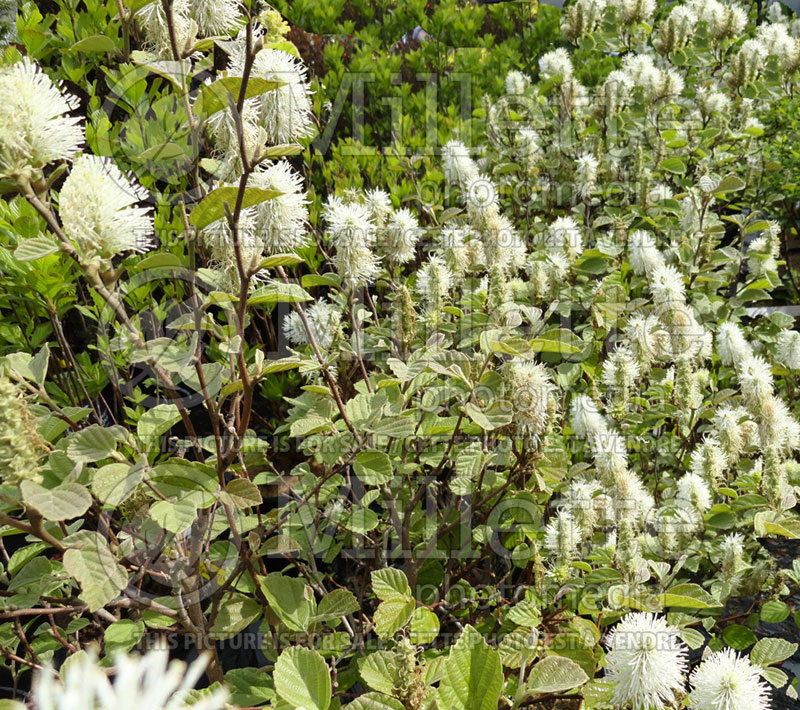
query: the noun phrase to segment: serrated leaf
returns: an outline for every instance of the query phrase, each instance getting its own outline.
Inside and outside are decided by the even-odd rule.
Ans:
[[[527,683],[527,691],[535,693],[559,693],[578,687],[590,679],[579,665],[570,659],[560,656],[549,656],[538,662],[531,670]]]
[[[406,625],[410,619],[415,609],[415,602],[411,599],[406,599],[397,598],[383,601],[379,604],[374,614],[373,620],[375,624],[375,630],[379,637],[383,639],[389,639],[398,631]]]
[[[221,110],[229,107],[231,99],[235,105],[238,99],[243,79],[239,77],[222,77],[210,84],[203,86],[198,97],[193,106],[193,110],[198,116],[208,117]],[[251,98],[283,86],[285,82],[250,76],[245,91],[245,98]]]
[[[108,548],[107,541],[98,533],[85,532],[82,537],[79,547],[70,548],[64,553],[63,560],[64,567],[68,574],[80,584],[81,590],[80,598],[87,603],[91,612],[96,611],[115,599],[127,584],[127,572],[116,560]]]
[[[394,599],[403,599],[410,598],[412,594],[406,575],[402,570],[390,567],[371,572],[371,579],[373,590],[378,598],[383,601]]]
[[[92,478],[92,493],[101,503],[117,507],[122,503],[134,492],[141,482],[143,477],[143,467],[134,467],[126,463],[113,463],[104,466],[95,472]]]
[[[149,447],[153,445],[155,439],[158,439],[180,420],[181,416],[176,405],[172,404],[160,404],[148,410],[141,416],[137,425],[137,435],[140,441]]]
[[[293,631],[304,631],[308,626],[315,610],[313,604],[306,594],[306,585],[302,580],[277,573],[272,573],[259,580],[263,592],[271,607],[285,625]]]
[[[262,611],[261,606],[255,599],[241,595],[235,595],[231,598],[227,598],[220,606],[218,614],[211,627],[211,631],[215,638],[229,638],[240,632],[260,616]]]
[[[798,644],[790,642],[780,638],[763,638],[758,641],[750,652],[750,658],[751,662],[758,666],[765,667],[781,663],[794,655],[798,648]]]
[[[424,645],[432,643],[438,634],[440,627],[439,620],[435,613],[428,609],[423,607],[418,607],[413,613],[410,624],[410,639],[413,644],[418,645]]]
[[[535,629],[528,627],[518,627],[510,633],[505,635],[498,646],[498,651],[500,655],[502,663],[507,667],[514,669],[520,668],[523,660],[527,661],[535,655],[538,638],[538,633]]]
[[[398,700],[385,694],[373,692],[368,692],[360,696],[350,703],[345,706],[343,710],[405,710],[404,705]]]
[[[353,468],[355,473],[364,484],[377,486],[386,483],[391,480],[393,473],[392,461],[386,453],[375,450],[367,450],[359,453],[353,461]]]
[[[277,694],[294,708],[302,708],[306,710],[327,710],[331,700],[331,683],[329,669],[322,656],[316,651],[298,646],[294,646],[283,650],[274,667],[274,683]]]
[[[18,245],[14,251],[14,255],[15,259],[25,262],[32,261],[39,259],[59,251],[59,244],[43,236],[25,240]]]
[[[191,497],[175,501],[160,500],[153,504],[149,511],[149,515],[161,528],[174,534],[180,534],[187,530],[197,517],[197,508]]]
[[[397,670],[396,655],[393,651],[383,650],[378,650],[358,660],[358,668],[360,676],[371,689],[384,693],[391,694],[400,679]]]
[[[22,496],[26,504],[36,510],[48,521],[64,521],[80,517],[88,510],[92,502],[91,495],[86,487],[76,482],[66,481],[53,488],[48,489],[32,481],[23,481],[21,485]]]
[[[227,503],[241,509],[259,506],[263,500],[259,489],[254,483],[247,479],[243,478],[237,478],[232,480],[226,485],[221,497]]]
[[[254,291],[248,300],[248,305],[251,306],[278,303],[298,303],[313,300],[312,296],[299,285],[295,283],[272,282]]]
[[[327,621],[338,620],[345,616],[354,613],[360,609],[358,601],[353,593],[346,589],[336,589],[325,595],[319,602],[317,613],[314,618],[318,621]]]
[[[700,609],[712,608],[721,606],[721,603],[698,585],[689,583],[676,585],[663,594],[659,595],[659,600],[664,607],[678,607]]]
[[[502,665],[498,653],[488,645],[482,635],[472,625],[467,625],[456,643],[451,647],[449,655],[443,665],[442,677],[439,688],[439,695],[442,701],[442,705],[450,710],[497,710],[503,683]]]
[[[95,462],[109,457],[116,448],[116,441],[112,433],[99,425],[94,424],[68,436],[67,455],[76,462]]]

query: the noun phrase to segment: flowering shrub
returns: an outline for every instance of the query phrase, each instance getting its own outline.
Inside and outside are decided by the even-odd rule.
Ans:
[[[3,357],[0,363],[0,522],[3,526],[0,652],[16,683],[33,669],[32,708],[193,707],[490,709],[545,706],[555,697],[583,708],[748,710],[798,698],[788,663],[799,647],[759,624],[785,621],[796,601],[800,565],[770,553],[800,537],[800,425],[793,411],[800,343],[791,315],[761,307],[781,281],[788,215],[770,140],[793,129],[771,106],[792,104],[800,67],[800,22],[773,5],[762,23],[757,7],[698,0],[657,8],[653,2],[577,0],[562,12],[559,45],[544,50],[530,73],[509,66],[502,95],[488,94],[435,156],[393,163],[415,187],[401,198],[389,183],[311,192],[302,153],[319,129],[308,73],[278,12],[256,3],[128,0],[63,7],[51,18],[85,64],[55,50],[60,40],[33,3],[20,3],[20,48],[6,49],[0,69]],[[164,645],[201,660],[168,665]]]

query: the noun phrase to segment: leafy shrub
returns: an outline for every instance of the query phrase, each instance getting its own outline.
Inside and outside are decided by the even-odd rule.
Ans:
[[[126,689],[152,684],[151,706],[219,708],[223,705],[305,708],[517,708],[564,696],[590,708],[766,708],[772,690],[796,700],[797,686],[780,667],[798,648],[758,626],[787,619],[800,576],[797,560],[774,559],[770,550],[799,537],[800,425],[793,413],[800,342],[789,315],[752,309],[782,285],[780,245],[790,219],[782,189],[792,167],[776,162],[794,128],[788,116],[800,64],[800,26],[775,10],[756,28],[755,8],[695,1],[680,5],[579,0],[562,15],[560,41],[540,53],[533,72],[505,71],[466,120],[437,156],[386,159],[398,182],[366,182],[341,142],[326,156],[304,152],[314,137],[312,86],[282,18],[270,8],[176,2],[64,5],[46,17],[31,3],[21,3],[18,32],[28,56],[9,48],[0,71],[4,345],[0,386],[0,520],[5,546],[0,651],[15,677],[38,668],[33,701],[41,709],[64,705],[111,708],[132,700]],[[394,37],[389,4],[295,3],[291,11],[318,31],[370,32],[379,14]],[[437,34],[459,42],[497,9],[465,5],[458,25],[432,13]],[[208,660],[167,669],[163,652],[128,659],[126,652],[185,641]],[[301,171],[316,171],[337,188],[308,194]],[[208,688],[191,690],[205,667]],[[237,660],[229,651],[256,639]],[[102,670],[114,664],[113,686]]]

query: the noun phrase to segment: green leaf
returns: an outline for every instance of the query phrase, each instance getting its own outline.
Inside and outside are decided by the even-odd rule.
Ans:
[[[95,462],[109,457],[116,448],[116,441],[113,435],[109,430],[98,425],[94,424],[86,428],[72,434],[68,438],[67,455],[76,462]]]
[[[391,437],[395,439],[404,439],[412,437],[415,432],[415,422],[410,416],[398,416],[379,419],[373,427],[375,435]]]
[[[381,485],[391,480],[393,473],[393,469],[391,461],[389,457],[386,453],[375,450],[369,450],[358,453],[353,463],[353,468],[355,473],[364,484],[369,485]]]
[[[176,405],[172,404],[160,404],[148,410],[142,415],[137,424],[137,435],[140,441],[149,448],[165,433],[182,418]]]
[[[211,192],[193,208],[190,218],[191,223],[198,229],[203,229],[212,223],[225,217],[225,209],[223,205],[227,204],[231,213],[233,213],[238,193],[238,187],[219,187]],[[280,191],[250,187],[245,189],[242,204],[242,208],[250,207],[280,195]]]
[[[360,696],[350,703],[344,706],[344,710],[405,710],[404,705],[398,700],[382,693],[368,692]]]
[[[665,159],[661,164],[661,169],[675,174],[682,174],[686,172],[686,163],[679,157]]]
[[[305,583],[299,579],[285,576],[279,573],[271,573],[259,580],[263,592],[273,610],[287,627],[294,631],[304,631],[308,626],[315,610],[311,600],[306,596],[311,590],[307,591]]]
[[[192,498],[181,498],[176,501],[164,500],[158,501],[152,505],[149,512],[150,516],[161,528],[174,534],[180,534],[187,530],[197,517],[197,508]]]
[[[329,621],[338,620],[347,615],[354,613],[360,609],[358,601],[353,593],[346,589],[336,589],[331,592],[326,594],[320,601],[318,608],[317,613],[314,617],[315,621]]]
[[[93,494],[101,503],[116,507],[123,503],[134,492],[141,482],[143,477],[143,468],[139,466],[132,466],[126,463],[113,463],[102,467],[93,474],[91,486]]]
[[[510,633],[505,635],[498,646],[498,651],[504,666],[514,669],[520,668],[523,660],[527,663],[528,660],[536,654],[536,649],[538,638],[538,633],[535,628],[525,627],[518,627]]]
[[[578,664],[567,658],[560,656],[549,656],[537,663],[532,669],[527,682],[527,688],[529,692],[538,693],[560,693],[578,687],[590,679]]]
[[[88,510],[92,502],[91,495],[86,487],[76,482],[67,481],[53,488],[49,489],[31,481],[23,481],[21,485],[22,496],[26,504],[36,510],[48,521],[64,521],[80,517]]]
[[[274,268],[278,266],[291,266],[304,263],[304,259],[294,254],[277,254],[266,257],[259,263],[259,269]]]
[[[331,683],[329,669],[322,656],[316,651],[298,646],[294,646],[283,650],[274,667],[274,683],[277,694],[292,707],[308,710],[327,710],[331,700]]]
[[[243,79],[239,77],[224,77],[203,87],[193,107],[193,111],[199,116],[208,117],[221,110],[229,107],[231,99],[235,105],[240,93]],[[248,81],[245,91],[245,98],[251,98],[283,86],[286,82],[265,79],[251,76]]]
[[[127,619],[123,619],[112,624],[106,628],[104,635],[104,650],[106,656],[113,656],[115,652],[119,651],[128,652],[139,643],[144,634],[145,626],[142,621],[135,621]]]
[[[383,650],[378,650],[358,660],[357,664],[360,676],[371,689],[384,693],[391,694],[400,679],[397,668],[396,655],[393,651]]]
[[[71,52],[102,53],[107,53],[115,51],[117,45],[112,38],[101,34],[97,34],[77,41],[70,49]]]
[[[700,609],[712,608],[721,606],[721,603],[698,585],[689,583],[676,585],[663,594],[659,595],[659,600],[664,607],[676,607]]]
[[[742,625],[736,624],[732,624],[725,628],[722,635],[724,642],[730,647],[740,651],[745,649],[754,644],[757,639],[752,630]]]
[[[781,663],[794,655],[798,648],[798,644],[790,642],[780,638],[763,638],[758,641],[750,652],[750,658],[751,662],[758,666],[765,667]]]
[[[85,531],[80,533],[79,547],[72,547],[65,552],[63,558],[64,569],[81,585],[80,598],[88,604],[90,612],[95,612],[116,598],[127,585],[128,581],[125,569],[119,564],[108,548],[107,541],[98,533]]]
[[[230,481],[226,486],[221,495],[221,499],[227,504],[232,505],[240,509],[255,507],[261,504],[262,498],[259,488],[254,483],[247,479],[243,478],[237,478]]]
[[[248,300],[248,306],[278,303],[298,303],[313,300],[313,297],[299,285],[295,283],[272,282],[254,291]]]
[[[444,663],[443,673],[439,688],[440,706],[452,710],[497,710],[503,683],[502,665],[498,653],[489,647],[482,635],[472,625],[467,625],[458,640],[451,648],[448,657]]]
[[[722,179],[719,184],[713,192],[714,195],[720,195],[729,192],[740,191],[746,187],[746,183],[739,177],[731,174]]]
[[[762,621],[769,623],[779,623],[788,618],[790,611],[787,604],[776,600],[772,600],[765,603],[762,608],[760,616]]]
[[[496,400],[486,409],[482,410],[469,401],[463,408],[468,417],[483,430],[490,431],[510,423],[512,418],[512,408],[510,403],[505,400]]]
[[[435,613],[424,607],[419,607],[414,612],[411,619],[410,628],[410,638],[412,643],[416,645],[424,645],[432,643],[438,634],[440,627],[439,620]]]
[[[25,262],[36,260],[57,252],[60,248],[59,244],[44,236],[40,236],[25,240],[18,245],[14,252],[14,256],[17,260]]]
[[[415,610],[415,603],[413,599],[408,599],[396,598],[383,601],[378,605],[373,618],[376,632],[380,638],[385,639],[391,638],[398,631],[407,624]]]
[[[236,595],[232,598],[226,598],[219,608],[219,612],[211,627],[211,631],[215,638],[229,638],[240,632],[261,615],[262,611],[261,606],[255,599],[241,595]]]
[[[316,416],[308,416],[291,423],[290,430],[290,437],[299,437],[306,436],[326,430],[330,431],[332,427],[332,421]]]
[[[373,590],[378,598],[383,601],[397,599],[404,599],[411,598],[412,594],[407,578],[404,572],[395,568],[386,568],[379,570],[371,571],[371,579]]]
[[[775,688],[782,688],[788,681],[788,677],[785,672],[777,668],[770,667],[762,670],[760,674]]]

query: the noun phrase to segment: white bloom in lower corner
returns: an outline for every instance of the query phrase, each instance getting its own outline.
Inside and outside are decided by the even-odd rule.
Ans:
[[[674,707],[676,698],[683,691],[687,666],[687,648],[679,639],[678,630],[669,625],[665,619],[654,614],[637,612],[626,615],[608,635],[606,643],[609,649],[606,659],[607,678],[616,684],[614,690],[614,703],[621,706],[631,706],[637,710],[661,710],[666,707]]]
[[[689,697],[690,707],[699,710],[765,710],[770,707],[768,686],[760,678],[760,669],[753,665],[747,657],[739,656],[729,647],[711,655],[694,670],[690,677],[690,683],[693,689]]]
[[[59,212],[64,230],[69,238],[74,242],[82,261],[88,262],[95,258],[107,259],[126,251],[145,251],[152,247],[153,223],[148,209],[134,206],[147,197],[147,191],[123,174],[110,159],[92,155],[82,155],[75,160],[72,170],[62,186],[59,198]]]
[[[228,692],[221,688],[211,692],[194,692],[194,686],[203,674],[207,663],[206,659],[199,659],[189,666],[178,660],[169,663],[167,650],[156,649],[142,656],[116,655],[112,681],[93,655],[82,651],[70,658],[62,668],[58,679],[50,668],[41,671],[33,683],[34,710],[141,710],[189,710],[223,710]],[[191,702],[193,695],[200,695],[198,702]]]

